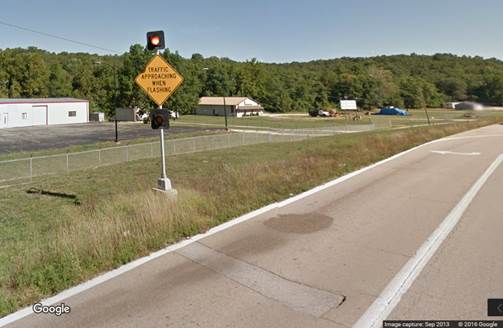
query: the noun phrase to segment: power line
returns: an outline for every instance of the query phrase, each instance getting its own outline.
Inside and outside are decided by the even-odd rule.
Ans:
[[[13,24],[0,20],[0,24],[3,25],[21,30],[30,32],[49,37],[57,39],[76,44],[105,51],[120,54],[121,52],[111,49],[98,46],[92,44],[74,40],[56,35],[44,32]]]

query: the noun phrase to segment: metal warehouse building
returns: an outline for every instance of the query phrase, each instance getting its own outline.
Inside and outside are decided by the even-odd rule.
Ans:
[[[89,102],[85,100],[73,98],[44,98],[22,99],[0,99],[0,128],[20,127],[33,126],[80,123],[85,123],[89,121]]]

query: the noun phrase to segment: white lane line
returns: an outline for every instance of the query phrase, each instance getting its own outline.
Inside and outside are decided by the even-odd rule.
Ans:
[[[503,137],[503,134],[489,134],[485,135],[472,135],[462,136],[464,135],[459,136],[447,137],[443,139],[445,140],[456,140],[469,139],[486,138],[499,137]]]
[[[85,291],[134,269],[150,261],[179,249],[199,240],[227,229],[242,222],[244,222],[276,208],[280,208],[297,201],[334,186],[361,174],[376,167],[384,164],[423,147],[440,142],[447,141],[454,137],[441,138],[422,144],[399,153],[363,168],[343,176],[324,184],[280,202],[274,203],[226,222],[209,230],[203,234],[199,234],[138,259],[113,270],[107,272],[92,279],[63,291],[56,295],[39,302],[45,305],[50,305],[60,303],[64,300]],[[33,313],[32,307],[28,306],[0,319],[0,327],[3,327],[10,323],[14,322]]]
[[[448,154],[455,155],[473,156],[476,156],[481,154],[478,152],[470,152],[472,153],[460,152],[447,151],[437,150],[432,150],[431,153],[434,153],[444,155]]]
[[[381,293],[378,297],[353,327],[360,328],[367,328],[382,327],[382,321],[386,319],[415,280],[449,234],[454,228],[461,218],[463,214],[487,180],[503,161],[503,154],[500,154],[496,159],[478,179],[443,221],[421,246],[417,251],[415,256],[408,260],[407,262]]]

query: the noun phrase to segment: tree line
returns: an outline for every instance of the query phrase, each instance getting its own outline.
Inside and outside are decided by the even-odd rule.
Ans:
[[[503,61],[478,57],[458,56],[450,54],[438,54],[431,56],[413,54],[362,58],[344,58],[279,64],[258,62],[254,59],[243,62],[234,61],[228,58],[206,57],[197,53],[186,59],[176,52],[166,50],[161,54],[184,76],[185,82],[168,102],[165,107],[178,110],[182,113],[192,113],[200,96],[248,96],[260,102],[267,111],[275,112],[306,111],[313,108],[335,108],[340,99],[356,99],[361,108],[368,109],[389,105],[411,108],[440,107],[446,101],[470,100],[492,105],[503,105]],[[148,98],[135,84],[134,79],[153,55],[139,45],[133,45],[128,52],[121,55],[100,55],[84,53],[54,53],[31,47],[0,50],[0,98],[69,97],[89,99],[92,111],[102,111],[112,115],[116,107],[128,107],[153,108],[154,104]]]

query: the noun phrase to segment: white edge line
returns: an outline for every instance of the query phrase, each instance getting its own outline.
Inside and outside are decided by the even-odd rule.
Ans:
[[[463,214],[487,180],[503,161],[503,154],[500,154],[472,186],[455,207],[451,211],[437,228],[426,240],[416,252],[415,256],[409,259],[399,272],[395,276],[371,305],[355,324],[353,327],[359,328],[378,327],[382,327],[382,323],[393,310],[403,296],[444,241],[460,220]]]
[[[473,152],[469,153],[463,152],[458,152],[439,150],[432,150],[429,152],[444,155],[456,155],[473,156],[477,156],[481,154],[480,152]]]
[[[376,167],[400,157],[425,146],[442,141],[454,140],[451,136],[426,142],[365,167],[335,179],[324,184],[287,199],[279,202],[273,203],[212,228],[204,233],[196,235],[188,239],[184,240],[126,264],[116,269],[107,272],[78,285],[65,290],[56,295],[46,299],[41,300],[40,303],[48,305],[55,304],[116,277],[124,273],[132,270],[148,262],[166,254],[170,253],[197,241],[251,219],[275,208],[281,208],[287,205],[343,182]],[[4,317],[0,319],[0,328],[27,316],[33,313],[32,307],[28,306]]]

